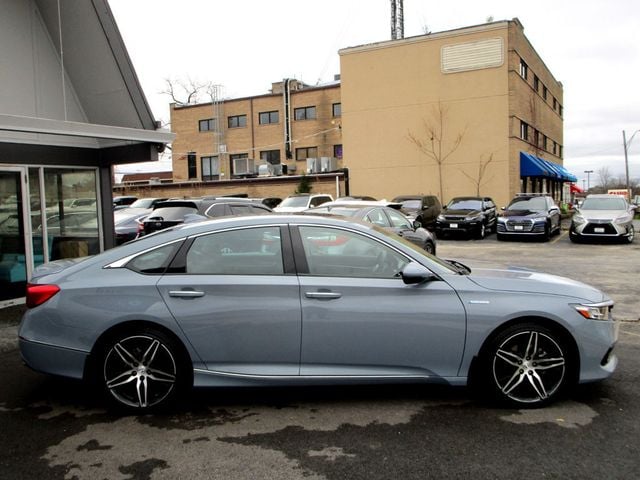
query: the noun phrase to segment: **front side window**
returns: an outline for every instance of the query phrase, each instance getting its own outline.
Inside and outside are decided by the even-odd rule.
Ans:
[[[412,226],[407,217],[394,210],[387,210],[387,214],[390,218],[391,224],[394,228],[401,228],[413,230]]]
[[[295,120],[308,120],[316,118],[316,106],[308,106],[294,109],[294,116]]]
[[[366,215],[365,219],[369,222],[374,224],[382,228],[390,227],[390,224],[382,209],[374,209]]]
[[[279,123],[279,112],[277,111],[271,111],[267,112],[263,112],[259,113],[259,124],[263,125],[266,124],[274,124]]]
[[[372,278],[399,278],[399,273],[409,261],[407,258],[374,239],[352,232],[329,227],[300,226],[299,230],[307,263],[309,275],[337,277]]]
[[[318,152],[317,147],[305,147],[301,148],[297,148],[296,151],[296,160],[305,160],[308,158],[315,158],[318,156]]]
[[[282,258],[280,227],[261,227],[223,232],[202,236],[195,239],[186,256],[186,274],[225,275],[284,275],[284,270]]]
[[[211,119],[207,119],[199,120],[199,130],[200,132],[211,131],[215,131],[216,129],[216,119],[212,118]]]
[[[246,127],[246,115],[238,115],[236,116],[229,116],[228,119],[228,128],[237,128]]]

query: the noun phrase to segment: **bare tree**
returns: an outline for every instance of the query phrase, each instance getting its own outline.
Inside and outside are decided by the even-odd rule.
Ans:
[[[471,182],[475,185],[476,189],[476,196],[480,196],[481,186],[485,183],[484,180],[488,165],[493,161],[493,152],[484,161],[481,154],[480,159],[478,164],[478,168],[477,175],[473,176],[464,171],[465,170],[460,169],[461,173],[471,180]]]
[[[613,176],[608,166],[604,166],[597,170],[597,174],[599,179],[599,183],[603,190],[605,191],[609,189],[613,181]]]
[[[435,162],[438,168],[439,182],[439,196],[440,200],[444,205],[443,191],[442,170],[442,166],[447,159],[458,149],[464,138],[465,131],[458,133],[449,141],[445,134],[445,125],[448,115],[448,108],[438,101],[437,107],[434,107],[431,113],[431,121],[423,120],[424,133],[419,136],[409,130],[408,138],[418,149],[424,155]]]
[[[160,93],[168,95],[177,106],[191,105],[203,102],[210,101],[219,86],[211,82],[197,82],[190,78],[184,79],[171,79],[167,78],[165,81],[166,88]]]

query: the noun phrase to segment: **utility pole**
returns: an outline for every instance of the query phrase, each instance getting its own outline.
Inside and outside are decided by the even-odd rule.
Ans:
[[[390,0],[391,4],[391,39],[393,40],[400,39],[404,38],[404,28],[403,5],[403,0]]]
[[[632,193],[630,189],[629,173],[628,156],[628,149],[632,141],[635,136],[640,130],[637,130],[633,133],[628,142],[627,142],[626,138],[626,134],[625,130],[622,131],[623,137],[623,141],[625,164],[626,187],[629,197],[627,198],[631,201]]]
[[[586,170],[583,172],[587,174],[587,193],[590,189],[590,174],[595,172],[592,170]]]

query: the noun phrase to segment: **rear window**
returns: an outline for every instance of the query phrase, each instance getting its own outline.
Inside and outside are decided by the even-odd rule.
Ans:
[[[154,210],[147,218],[148,220],[161,218],[163,220],[182,220],[186,215],[191,214],[197,214],[198,212],[197,208],[187,207],[165,207]]]

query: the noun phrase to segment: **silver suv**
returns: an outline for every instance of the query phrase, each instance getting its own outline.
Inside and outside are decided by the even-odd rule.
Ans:
[[[580,207],[573,216],[570,229],[570,239],[574,242],[589,239],[620,239],[628,243],[632,243],[634,238],[634,231],[633,220],[636,207],[628,204],[625,198],[617,195],[601,194],[588,195]]]

